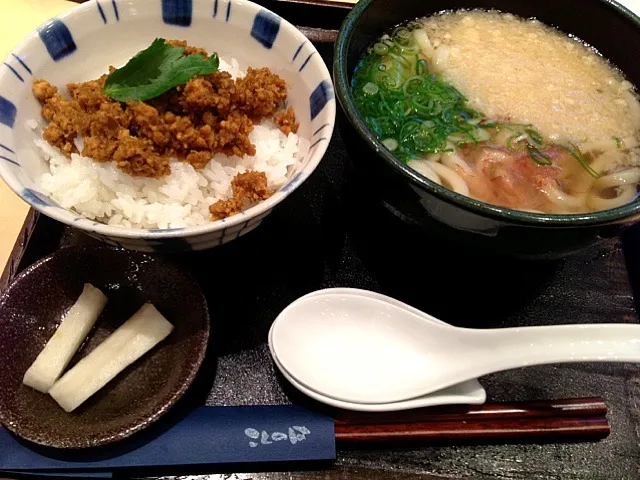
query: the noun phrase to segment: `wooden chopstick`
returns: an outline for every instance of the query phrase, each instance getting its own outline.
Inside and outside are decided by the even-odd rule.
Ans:
[[[597,398],[578,398],[548,401],[497,403],[474,406],[458,406],[431,408],[402,412],[374,413],[344,412],[335,419],[336,440],[344,444],[392,442],[512,442],[549,441],[555,442],[572,441],[593,441],[607,437],[611,431],[606,416],[607,408],[603,401]]]
[[[335,435],[337,441],[344,444],[353,443],[414,442],[440,443],[461,441],[467,442],[506,442],[517,443],[533,441],[550,441],[557,443],[568,441],[593,441],[606,438],[611,431],[606,417],[581,417],[558,418],[548,417],[546,418],[483,421],[440,422],[374,425],[336,425]]]

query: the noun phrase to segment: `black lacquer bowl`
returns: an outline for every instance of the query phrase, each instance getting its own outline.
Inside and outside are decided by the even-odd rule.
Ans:
[[[595,213],[568,215],[553,215],[535,214],[498,207],[463,196],[432,182],[394,158],[392,154],[376,140],[357,111],[349,87],[355,67],[366,47],[384,32],[403,22],[442,11],[469,8],[497,9],[527,18],[534,17],[565,32],[576,36],[591,45],[623,71],[632,83],[640,86],[640,18],[617,3],[609,0],[546,0],[535,2],[525,0],[360,0],[343,23],[336,42],[333,70],[336,94],[342,109],[339,115],[339,130],[355,168],[372,198],[381,202],[401,219],[470,249],[521,258],[550,259],[562,257],[578,251],[603,239],[617,236],[624,229],[640,219],[640,200],[615,209]]]

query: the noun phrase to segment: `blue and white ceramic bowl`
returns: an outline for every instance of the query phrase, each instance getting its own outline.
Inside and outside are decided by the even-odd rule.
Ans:
[[[305,181],[317,166],[325,152],[334,127],[335,105],[331,77],[323,60],[309,40],[290,23],[261,6],[245,0],[91,0],[44,24],[17,46],[0,67],[0,175],[13,191],[39,211],[57,220],[83,230],[90,235],[111,244],[142,251],[178,251],[206,249],[225,243],[255,228],[274,207]],[[157,37],[182,39],[193,45],[217,52],[222,58],[233,57],[246,66],[268,67],[286,80],[289,86],[288,104],[294,106],[300,126],[298,134],[311,142],[311,149],[285,185],[268,199],[239,214],[201,226],[167,230],[145,230],[105,225],[89,220],[61,207],[37,189],[35,179],[47,168],[33,145],[33,134],[26,125],[27,120],[40,118],[40,106],[31,91],[33,78],[43,78],[60,88],[71,82],[87,81],[104,73],[109,65],[121,65],[136,53],[145,48]]]

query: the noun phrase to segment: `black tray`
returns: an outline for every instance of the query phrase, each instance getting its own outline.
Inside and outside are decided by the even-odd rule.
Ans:
[[[378,205],[371,203],[366,186],[360,185],[354,177],[337,131],[318,170],[252,233],[209,251],[177,256],[195,273],[206,293],[212,313],[212,354],[187,402],[228,405],[303,403],[316,409],[320,407],[304,399],[276,373],[265,342],[271,322],[288,303],[313,290],[335,286],[364,288],[390,295],[456,325],[476,328],[577,323],[638,322],[633,292],[640,283],[640,227],[628,231],[621,240],[613,239],[565,260],[551,263],[516,262],[481,257],[472,252],[456,251],[439,240],[410,229]],[[592,396],[602,396],[608,405],[612,432],[608,439],[595,443],[557,444],[440,446],[340,450],[336,464],[324,470],[290,472],[286,464],[277,472],[242,475],[207,468],[199,478],[278,479],[292,478],[339,479],[633,479],[640,478],[640,366],[618,364],[569,364],[529,368],[482,377],[490,401],[509,401]],[[0,288],[31,263],[65,245],[95,243],[84,234],[31,211],[0,282]],[[297,25],[308,27],[324,60],[331,65],[333,33],[348,10],[346,6],[277,1],[260,1]],[[130,476],[184,474],[170,471],[118,473],[118,478]],[[242,473],[247,467],[237,466],[231,470]]]

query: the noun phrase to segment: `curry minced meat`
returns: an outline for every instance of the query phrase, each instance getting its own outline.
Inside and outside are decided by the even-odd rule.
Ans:
[[[267,68],[248,68],[246,76],[234,80],[228,72],[218,71],[208,75],[194,77],[190,81],[146,102],[135,101],[119,102],[102,94],[107,74],[95,80],[67,85],[70,98],[66,98],[59,93],[57,88],[45,80],[36,79],[33,84],[33,93],[42,105],[42,117],[49,122],[43,133],[44,139],[68,156],[77,152],[98,162],[115,161],[120,169],[133,176],[160,178],[170,173],[170,159],[174,158],[189,162],[196,169],[203,168],[216,153],[240,156],[255,155],[256,149],[248,137],[254,124],[271,117],[285,134],[296,133],[298,128],[293,107],[280,111],[287,97],[286,82]],[[212,205],[211,212],[214,218],[222,218],[239,211],[244,204],[266,198],[272,193],[268,190],[264,173],[249,172],[233,179],[233,199]],[[171,40],[170,44],[184,47],[187,55],[198,53],[208,56],[206,50],[188,46],[186,42]],[[78,136],[84,140],[80,153],[74,141]]]

